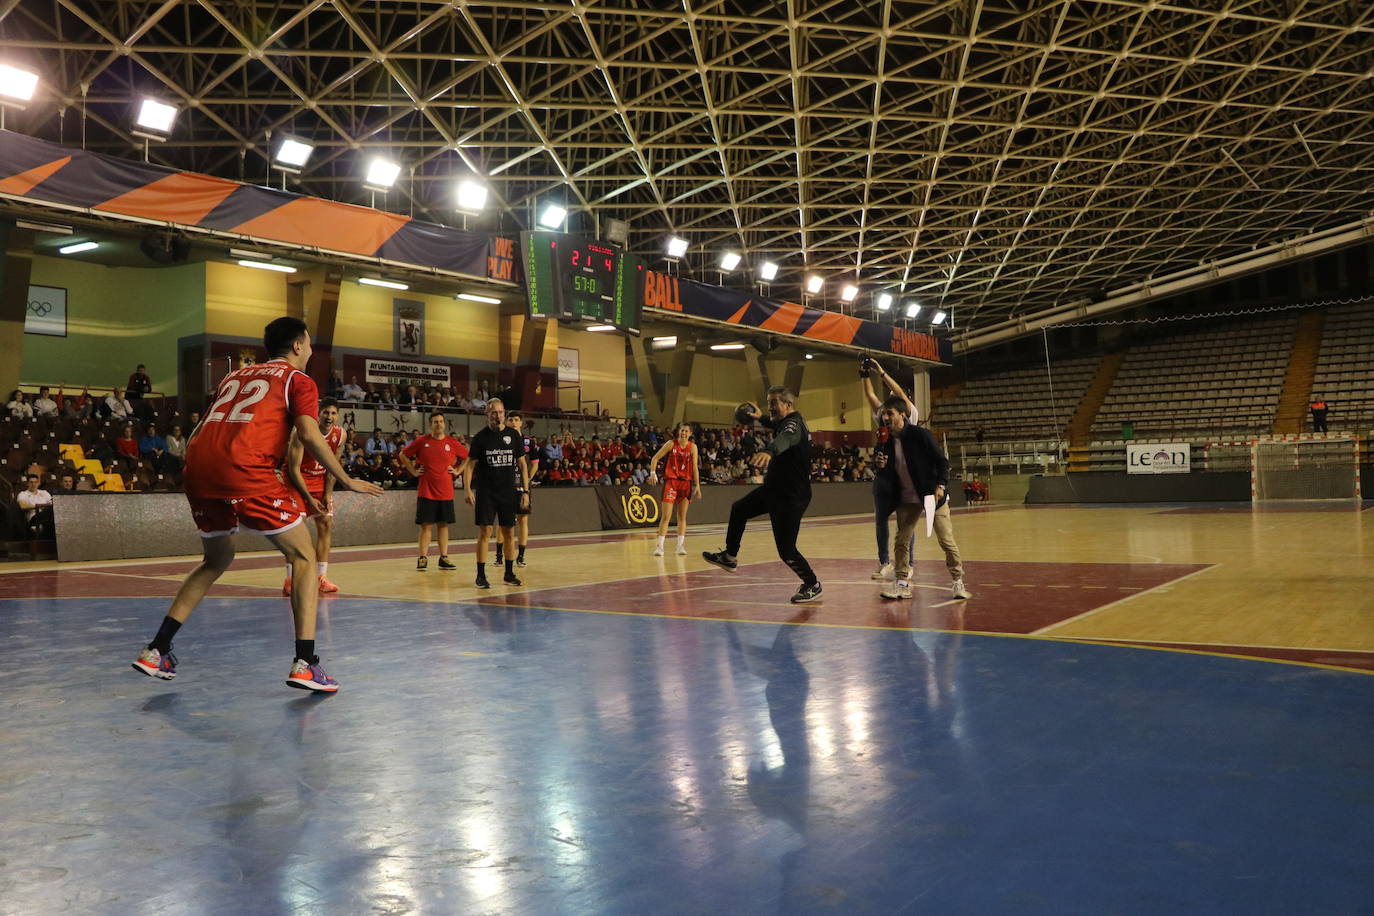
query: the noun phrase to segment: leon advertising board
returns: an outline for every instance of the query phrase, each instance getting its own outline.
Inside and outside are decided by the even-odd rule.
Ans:
[[[1127,443],[1127,472],[1134,474],[1190,473],[1190,443]]]

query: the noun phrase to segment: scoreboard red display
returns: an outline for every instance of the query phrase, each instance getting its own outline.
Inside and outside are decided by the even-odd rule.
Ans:
[[[612,325],[623,330],[638,332],[645,271],[644,262],[607,242],[582,238],[564,233],[522,232],[529,315]]]

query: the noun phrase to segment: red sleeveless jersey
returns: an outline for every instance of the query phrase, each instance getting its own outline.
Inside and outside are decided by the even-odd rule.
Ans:
[[[306,449],[301,462],[301,472],[304,477],[309,478],[325,477],[327,473],[325,467]],[[339,447],[344,437],[344,429],[337,423],[323,436],[331,449],[337,456]]]
[[[666,479],[693,480],[691,444],[684,448],[679,446],[675,440],[673,446],[666,459],[664,475]]]
[[[241,498],[274,492],[282,486],[276,471],[282,464],[296,416],[318,417],[318,390],[312,379],[283,360],[279,359],[242,368],[227,375],[216,390],[214,401],[186,444],[184,485],[187,496],[205,498]]]

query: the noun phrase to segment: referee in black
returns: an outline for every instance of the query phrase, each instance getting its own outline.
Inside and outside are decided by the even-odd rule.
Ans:
[[[811,602],[821,595],[822,587],[810,565],[796,547],[801,520],[811,498],[810,472],[811,442],[809,428],[796,408],[794,394],[786,387],[776,386],[767,390],[769,418],[760,418],[757,405],[749,404],[755,419],[774,431],[773,442],[750,458],[751,465],[766,469],[763,484],[732,504],[724,551],[702,553],[706,561],[731,571],[737,569],[737,558],[747,520],[768,513],[779,557],[801,578],[801,586],[790,600],[794,603]]]
[[[528,505],[528,467],[522,435],[505,425],[505,406],[499,398],[493,398],[486,403],[487,427],[474,435],[469,447],[469,456],[463,467],[465,502],[475,506],[475,523],[478,528],[476,587],[485,589],[491,587],[485,572],[488,544],[495,526],[499,525],[504,548],[504,583],[517,586],[523,584],[513,570],[515,551],[513,532],[518,508]]]

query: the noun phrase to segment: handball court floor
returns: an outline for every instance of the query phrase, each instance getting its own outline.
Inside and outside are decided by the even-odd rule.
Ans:
[[[1197,506],[979,507],[954,513],[972,599],[953,602],[938,544],[918,539],[915,599],[895,604],[877,598],[869,518],[806,519],[800,543],[825,583],[818,605],[789,605],[796,579],[777,559],[766,526],[750,525],[736,574],[705,565],[699,553],[722,544],[720,527],[693,527],[685,556],[652,557],[648,532],[535,537],[521,588],[474,589],[471,541],[455,544],[458,572],[414,572],[412,546],[336,550],[329,571],[343,591],[321,601],[319,651],[343,689],[327,698],[286,689],[292,631],[276,555],[242,556],[176,638],[179,674],[170,684],[137,675],[128,664],[155,628],[192,559],[31,566],[0,571],[0,914],[79,913],[1205,913],[1374,913],[1374,511]]]

